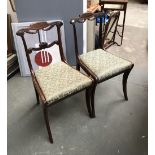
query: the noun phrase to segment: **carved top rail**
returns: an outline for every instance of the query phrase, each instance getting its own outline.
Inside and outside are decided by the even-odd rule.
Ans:
[[[40,38],[40,34],[39,32],[40,30],[47,31],[51,29],[55,26],[60,29],[60,27],[64,24],[60,21],[55,21],[57,22],[50,22],[52,23],[44,22],[39,22],[31,24],[28,26],[22,29],[18,30],[16,34],[19,36],[23,37],[25,33],[31,34],[35,34],[38,33],[39,37],[39,41],[40,43],[38,48],[34,47],[32,47],[28,49],[27,48],[26,46],[26,50],[29,54],[33,51],[41,50],[42,49],[49,48],[55,44],[57,44],[57,46],[60,42],[58,40],[54,41],[53,42],[48,44],[47,42],[41,42]]]
[[[121,4],[128,3],[128,0],[100,0],[99,2],[100,6],[102,4]]]
[[[61,31],[60,29],[63,24],[63,22],[59,21],[51,22],[47,22],[41,21],[43,22],[38,22],[31,24],[28,26],[21,29],[16,32],[17,35],[21,37],[25,50],[29,65],[30,68],[32,68],[32,65],[30,59],[29,54],[36,51],[48,49],[54,45],[57,44],[59,47],[60,56],[62,61],[66,62],[66,60],[63,51],[61,36]],[[43,38],[41,40],[40,32],[43,31],[47,31],[55,27],[56,26],[57,28],[57,34],[58,38],[55,40],[51,42],[47,41],[47,39]],[[33,45],[35,46],[27,48],[27,42],[24,36],[25,33],[32,34],[38,34],[39,43],[37,48],[35,44]],[[43,55],[47,56],[49,60],[49,54],[46,50],[44,53],[43,51]],[[42,52],[41,53],[42,55]]]
[[[104,16],[104,12],[93,13],[87,12],[89,13],[84,13],[80,15],[79,16],[79,17],[72,18],[70,21],[71,24],[79,23],[83,23],[87,20],[91,21],[96,19],[98,17],[103,17]]]
[[[44,22],[39,22],[32,24],[29,25],[29,26],[22,29],[18,30],[16,34],[19,36],[23,36],[24,34],[25,33],[34,34],[38,33],[39,30],[47,31],[54,27],[55,26],[57,26],[59,28],[64,24],[60,21],[55,21],[57,22],[50,22],[52,23]]]

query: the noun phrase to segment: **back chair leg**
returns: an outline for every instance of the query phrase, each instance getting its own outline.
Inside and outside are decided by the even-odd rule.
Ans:
[[[51,131],[49,123],[48,115],[48,111],[47,108],[49,108],[45,105],[43,105],[43,112],[45,121],[48,134],[49,138],[49,140],[52,144],[53,142],[53,140]]]
[[[126,16],[126,12],[127,6],[125,6],[124,14],[123,23],[122,31],[121,44],[122,45],[124,33],[125,22]]]
[[[80,66],[77,62],[76,66],[76,70],[80,71]]]
[[[91,101],[90,98],[91,92],[90,88],[87,88],[86,91],[86,103],[88,112],[90,117],[92,117],[92,113],[90,101]]]
[[[125,73],[124,71],[122,83],[123,87],[123,91],[125,100],[128,100],[127,91],[127,81],[130,71],[131,73],[132,67],[131,69],[126,71]]]
[[[96,84],[92,87],[91,94],[91,99],[92,113],[92,118],[93,118],[97,117],[95,115],[95,104],[94,106],[95,101],[94,103],[95,96]]]
[[[40,103],[39,96],[39,95],[35,87],[34,87],[36,95],[37,103],[38,105]]]

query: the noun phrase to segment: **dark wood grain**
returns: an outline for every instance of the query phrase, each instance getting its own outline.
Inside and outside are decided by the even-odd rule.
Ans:
[[[86,65],[85,62],[80,59],[80,56],[78,48],[78,40],[77,36],[76,25],[79,23],[83,23],[87,20],[95,20],[96,17],[101,17],[103,16],[103,12],[99,12],[101,13],[88,13],[81,15],[78,17],[72,18],[70,22],[72,24],[73,28],[74,43],[76,59],[77,64],[76,64],[78,71],[80,67],[81,68],[87,73],[87,75],[92,77],[94,81],[91,88],[91,111],[92,117],[95,117],[95,101],[94,103],[95,97],[95,92],[97,84],[98,84],[112,78],[116,76],[124,73],[123,78],[123,88],[124,96],[126,100],[128,99],[127,94],[127,80],[128,76],[134,65],[133,62],[130,69],[127,69],[123,71],[121,71],[106,78],[101,80],[99,80],[97,75],[93,72],[91,68]],[[119,16],[119,11],[117,15]],[[100,19],[100,24],[102,23]],[[101,30],[100,34],[102,32]],[[118,23],[118,18],[117,21]],[[88,50],[87,52],[89,52]]]
[[[60,21],[55,21],[57,22],[46,23],[48,22],[40,22],[32,24],[27,27],[18,30],[16,34],[22,38],[20,39],[22,39],[25,51],[27,60],[28,61],[28,65],[30,69],[32,79],[36,94],[37,102],[38,104],[40,101],[43,107],[43,112],[46,126],[50,142],[53,143],[53,140],[49,122],[48,113],[48,108],[58,102],[85,89],[86,89],[86,103],[88,111],[90,117],[92,116],[91,111],[90,97],[91,93],[87,93],[90,92],[91,86],[86,87],[71,94],[58,100],[51,104],[46,100],[44,93],[40,86],[38,81],[35,75],[31,61],[30,56],[31,53],[36,51],[52,47],[53,45],[57,44],[59,47],[60,54],[61,60],[62,61],[68,65],[70,64],[68,64],[64,55],[62,44],[61,35],[61,26],[64,24]],[[47,31],[52,30],[50,29],[54,28],[55,26],[57,30],[57,34],[58,38],[52,42],[50,43],[45,42],[41,42],[40,35],[40,30]],[[27,33],[31,35],[36,34],[38,34],[39,47],[36,48],[34,44],[34,47],[29,47],[28,49],[25,37],[25,33],[26,35]],[[89,77],[92,81],[93,84],[93,78]]]

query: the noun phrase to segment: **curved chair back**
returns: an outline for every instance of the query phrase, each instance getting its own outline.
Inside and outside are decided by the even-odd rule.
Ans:
[[[103,12],[93,13],[85,13],[78,16],[80,17],[72,18],[70,22],[73,26],[74,37],[75,49],[76,58],[77,58],[79,53],[78,52],[78,42],[76,28],[76,23],[83,23],[87,20],[91,20],[89,21],[96,20],[98,18],[100,18],[99,23],[99,30],[97,34],[96,34],[98,37],[97,41],[99,45],[100,46],[96,48],[100,48],[105,49],[109,47],[113,44],[115,43],[115,37],[117,29],[118,22],[120,14],[120,12],[118,11],[116,12],[109,12],[108,14],[109,18],[107,23],[105,19],[103,23],[103,20],[101,19],[105,18],[105,15],[108,15]]]
[[[104,14],[103,12],[99,12],[97,13],[84,13],[80,15],[79,16],[79,17],[72,18],[70,21],[70,23],[71,23],[73,27],[74,39],[75,50],[76,58],[79,56],[78,45],[77,33],[76,28],[76,23],[83,23],[87,20],[92,21],[92,20],[96,20],[96,18],[100,18],[100,23],[103,21],[101,20]],[[99,33],[100,38],[99,36],[100,49],[102,46],[102,27],[100,27],[99,32]]]
[[[27,59],[31,74],[32,74],[33,70],[33,67],[31,61],[30,54],[33,52],[35,52],[36,55],[36,51],[41,51],[36,57],[35,58],[35,59],[37,63],[38,59],[42,59],[42,66],[46,66],[50,64],[50,60],[53,58],[51,56],[45,49],[48,49],[55,45],[55,44],[59,46],[60,55],[61,59],[61,61],[66,62],[66,60],[63,51],[61,36],[61,31],[60,29],[63,24],[61,21],[57,21],[55,22],[50,22],[52,23],[44,22],[39,22],[32,24],[27,27],[23,28],[19,30],[18,30],[16,34],[21,37],[21,38],[23,42],[24,47],[26,54]],[[58,36],[57,40],[51,41],[50,43],[44,40],[44,42],[41,38],[41,33],[46,32],[51,30],[56,27],[57,31],[57,36]],[[37,36],[38,42],[37,41],[38,45],[36,48],[36,45],[33,45],[33,47],[28,47],[28,43],[25,36],[27,34],[33,35],[37,34],[38,38]],[[45,50],[46,51],[44,51],[41,50]],[[33,39],[33,36],[32,37]]]

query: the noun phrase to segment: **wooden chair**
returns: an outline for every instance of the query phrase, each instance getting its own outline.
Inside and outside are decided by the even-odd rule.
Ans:
[[[61,33],[60,29],[63,24],[61,21],[52,22],[51,23],[45,22],[43,22],[35,23],[29,26],[19,30],[16,34],[21,37],[24,46],[27,59],[32,78],[33,83],[36,94],[38,104],[40,101],[41,103],[43,108],[43,112],[47,130],[50,142],[53,143],[53,140],[48,117],[48,108],[61,100],[65,99],[65,98],[77,93],[83,90],[86,90],[86,103],[90,118],[91,117],[92,117],[91,111],[90,98],[90,90],[92,87],[93,83],[93,79],[81,73],[67,64],[66,59],[64,55],[63,50],[61,38]],[[40,59],[43,59],[44,63],[43,67],[36,70],[34,70],[31,59],[31,55],[32,53],[37,55],[35,51],[40,51],[43,50],[45,51]],[[50,55],[46,50],[53,46],[54,45],[58,45],[60,53],[61,61],[57,63],[53,64],[49,63],[51,59]],[[40,31],[52,32],[50,30],[54,28],[56,28],[58,39],[51,42],[42,42],[40,35]],[[37,35],[38,33],[38,39],[37,44],[39,41],[39,46],[37,47],[30,47],[28,48],[27,42],[25,34],[29,36],[30,34],[33,39],[33,35]]]
[[[119,45],[118,44],[115,40],[115,38],[117,30],[118,22],[120,14],[120,12],[118,11],[110,11],[112,12],[108,12],[107,14],[109,18],[107,22],[105,23],[104,21],[103,25],[101,21],[99,25],[100,31],[101,31],[103,32],[98,34],[102,36],[99,36],[100,39],[99,40],[100,42],[99,43],[101,48],[106,50],[106,49],[110,47],[111,45],[115,44]]]
[[[95,20],[97,16],[98,17],[102,17],[103,15],[103,13],[101,12],[99,13],[94,13],[96,14],[90,13],[85,13],[76,18],[71,19],[70,23],[72,24],[73,28],[74,37],[75,47],[75,52],[77,63],[77,67],[76,65],[77,70],[80,70],[80,67],[89,75],[94,79],[95,83],[95,84],[92,90],[91,100],[92,112],[93,117],[95,117],[94,97],[95,91],[97,84],[103,82],[107,80],[123,73],[123,79],[122,83],[123,85],[123,89],[125,100],[128,100],[127,91],[127,80],[128,76],[134,65],[133,63],[129,61],[122,58],[116,56],[107,52],[102,49],[98,49],[93,51],[89,51],[85,54],[83,54],[79,55],[78,46],[78,42],[76,28],[76,24],[79,23],[83,23],[87,20]]]
[[[126,16],[126,12],[127,8],[128,0],[99,0],[99,4],[101,7],[101,11],[104,11],[105,12],[110,10],[115,11],[123,11],[124,13],[123,20],[123,24],[118,26],[122,27],[122,31],[121,34],[117,31],[119,35],[121,38],[121,44],[119,45],[122,45],[124,32],[125,22]]]

